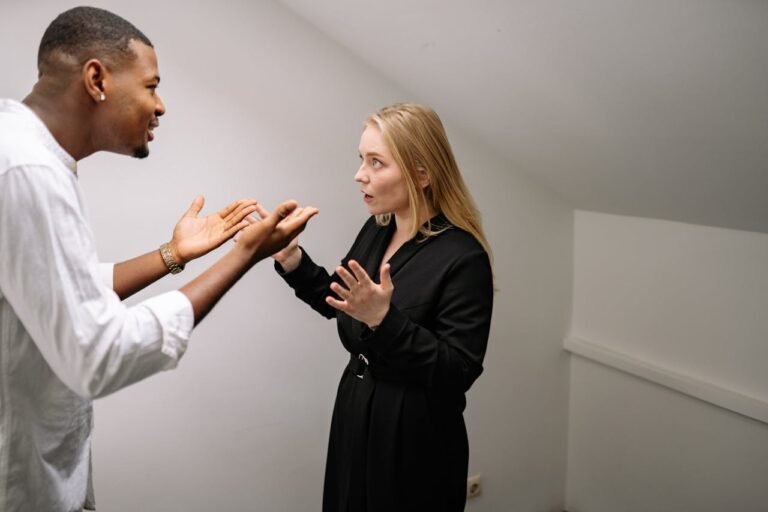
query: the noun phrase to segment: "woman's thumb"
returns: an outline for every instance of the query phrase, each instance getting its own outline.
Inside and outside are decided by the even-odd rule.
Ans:
[[[393,284],[391,280],[390,269],[390,264],[386,263],[381,269],[380,278],[381,284],[384,288],[389,289],[393,288]]]

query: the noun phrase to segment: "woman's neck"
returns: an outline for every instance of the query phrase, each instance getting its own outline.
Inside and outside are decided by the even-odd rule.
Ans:
[[[407,208],[402,211],[393,213],[396,224],[396,231],[394,237],[404,241],[411,238],[412,218],[412,213],[410,208]],[[421,226],[437,214],[430,208],[424,209],[417,225]]]

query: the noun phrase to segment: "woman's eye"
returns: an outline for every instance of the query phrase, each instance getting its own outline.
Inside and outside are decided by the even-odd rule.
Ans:
[[[378,168],[382,166],[382,162],[379,160],[375,158],[373,158],[372,161],[372,167],[374,168]]]

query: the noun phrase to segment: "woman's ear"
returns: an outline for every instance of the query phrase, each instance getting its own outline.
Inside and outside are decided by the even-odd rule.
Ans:
[[[417,170],[417,177],[420,188],[424,189],[428,187],[431,183],[430,177],[428,171],[420,166]]]

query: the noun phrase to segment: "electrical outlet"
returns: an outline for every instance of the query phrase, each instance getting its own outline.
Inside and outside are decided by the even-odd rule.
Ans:
[[[474,474],[476,475],[469,476],[467,480],[467,497],[470,498],[476,497],[480,495],[482,490],[481,481],[481,474]]]

